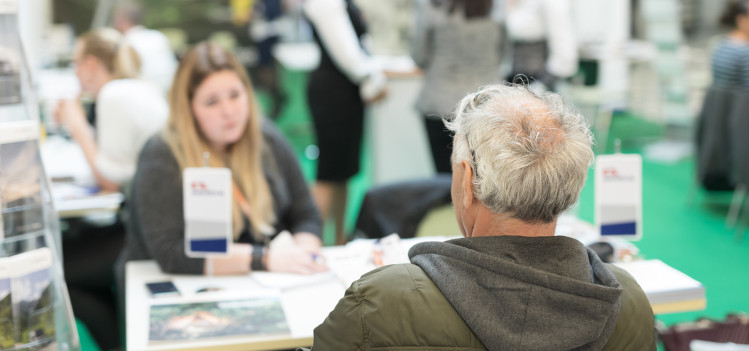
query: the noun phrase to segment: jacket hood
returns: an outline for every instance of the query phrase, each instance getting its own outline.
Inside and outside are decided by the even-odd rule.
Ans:
[[[607,269],[596,254],[574,239],[565,237],[540,237],[496,236],[457,239],[445,242],[428,242],[414,245],[409,252],[410,260],[425,272],[482,343],[490,350],[598,350],[603,348],[611,335],[618,319],[622,288],[612,272]]]

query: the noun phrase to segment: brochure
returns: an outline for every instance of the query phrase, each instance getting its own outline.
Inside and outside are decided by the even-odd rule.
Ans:
[[[21,61],[20,46],[17,35],[18,19],[15,12],[16,8],[15,1],[0,1],[0,105],[15,104],[21,103]]]
[[[9,349],[14,347],[15,343],[16,328],[13,319],[13,310],[11,286],[11,262],[10,258],[0,258],[0,349],[4,350]]]
[[[51,279],[52,253],[47,247],[26,252],[12,257],[12,275],[11,286],[13,307],[18,311],[16,321],[17,331],[16,342],[16,350],[25,349],[50,349],[55,339],[54,300],[54,294]]]
[[[153,342],[176,341],[183,341],[230,336],[253,336],[286,334],[290,333],[288,325],[279,297],[261,297],[259,298],[237,299],[222,301],[156,305],[150,306],[150,319],[149,340]]]
[[[0,258],[0,349],[25,350],[52,350],[56,349],[55,337],[54,294],[51,278],[52,254],[49,248],[44,247],[10,257]]]
[[[0,174],[0,197],[2,209],[2,235],[0,239],[41,230],[44,226],[44,215],[41,188],[43,179],[42,166],[38,149],[38,142],[34,140],[20,141],[0,144],[0,169],[4,170]]]

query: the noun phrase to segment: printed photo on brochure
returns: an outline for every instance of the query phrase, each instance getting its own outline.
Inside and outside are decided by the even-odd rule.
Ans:
[[[49,248],[41,248],[10,257],[0,258],[0,349],[27,350],[55,350],[54,292],[51,276],[52,256]]]
[[[0,105],[17,104],[21,102],[21,63],[20,46],[18,41],[17,32],[18,24],[17,15],[13,13],[0,13]]]
[[[150,325],[149,338],[150,342],[181,341],[230,336],[242,336],[286,334],[290,332],[279,298],[272,297],[235,300],[161,305],[150,306]]]
[[[0,197],[2,209],[2,221],[3,237],[9,237],[39,231],[44,227],[44,214],[41,189],[43,179],[42,166],[38,148],[38,143],[35,139],[15,142],[0,144]]]

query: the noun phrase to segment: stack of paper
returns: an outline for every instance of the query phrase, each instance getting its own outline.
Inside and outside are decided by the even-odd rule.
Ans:
[[[701,283],[659,260],[645,260],[632,262],[614,263],[629,272],[636,280],[646,294],[656,314],[691,311],[704,309],[706,304],[705,289]]]

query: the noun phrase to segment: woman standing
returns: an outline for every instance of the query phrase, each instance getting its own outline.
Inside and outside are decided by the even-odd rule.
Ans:
[[[731,29],[729,33],[721,38],[712,55],[712,70],[713,82],[706,94],[698,120],[698,126],[696,135],[697,157],[697,180],[706,190],[731,190],[745,182],[749,171],[744,153],[747,148],[744,144],[746,129],[745,123],[747,112],[746,97],[749,92],[749,0],[733,0],[728,3],[721,19],[721,24]]]
[[[411,44],[411,55],[417,65],[425,71],[424,85],[415,107],[423,114],[436,171],[443,174],[451,172],[450,158],[452,145],[452,136],[442,123],[442,117],[450,113],[461,98],[481,86],[501,82],[499,69],[502,40],[502,28],[500,22],[491,18],[492,0],[419,0],[415,11],[416,17]]]
[[[310,74],[308,86],[308,101],[312,115],[320,153],[318,161],[317,180],[314,190],[315,199],[325,218],[331,217],[335,218],[336,244],[345,243],[343,231],[347,192],[347,181],[359,171],[363,124],[364,105],[381,99],[385,93],[385,76],[364,47],[366,27],[358,9],[351,0],[306,0],[304,7],[305,14],[313,26],[314,37],[321,49],[321,60],[319,66]]]
[[[509,38],[512,42],[513,62],[512,71],[507,80],[513,81],[517,75],[523,75],[530,79],[532,85],[542,85],[544,89],[553,89],[557,79],[569,77],[577,73],[579,65],[577,43],[575,38],[571,4],[571,0],[506,0],[507,27]]]

